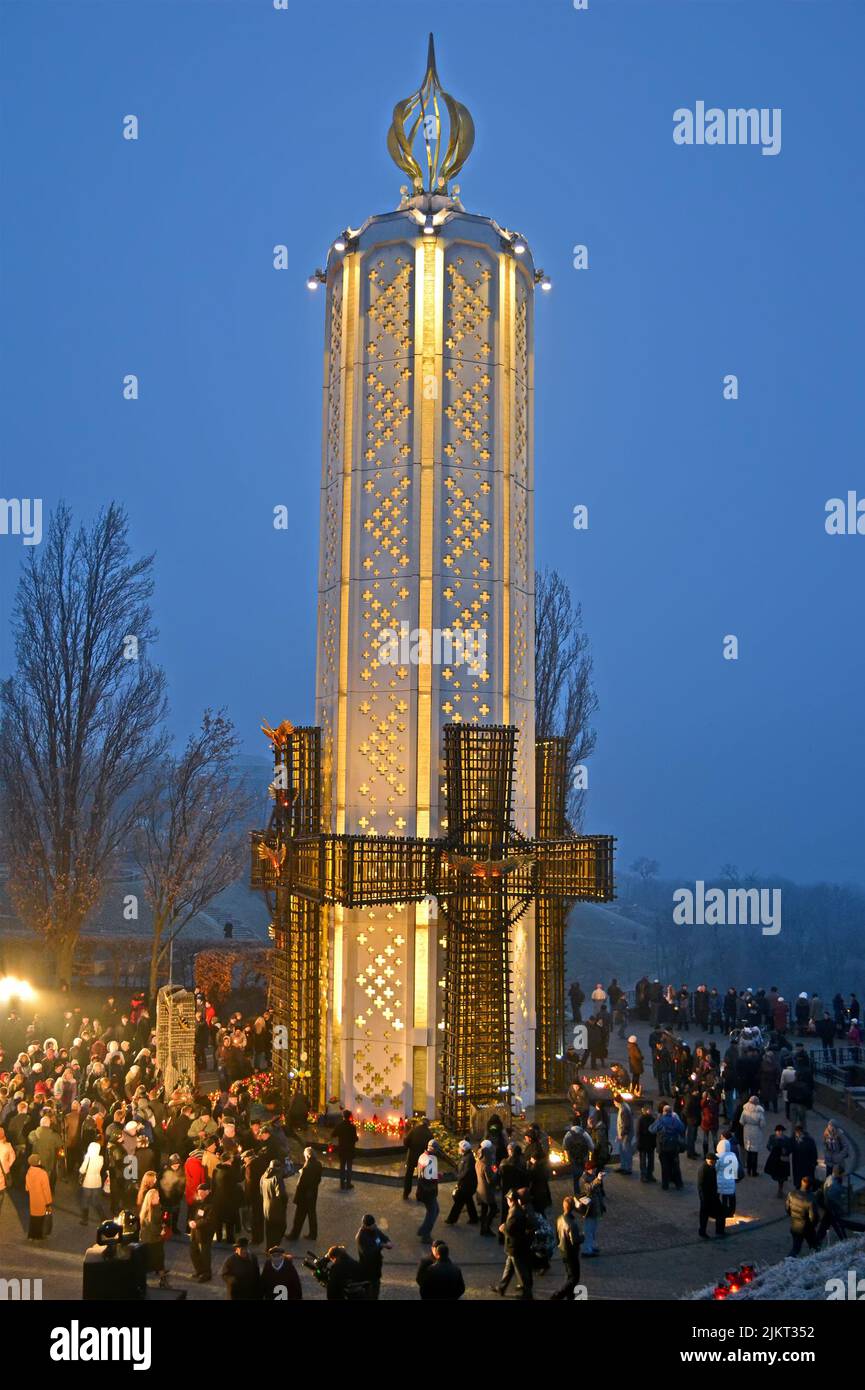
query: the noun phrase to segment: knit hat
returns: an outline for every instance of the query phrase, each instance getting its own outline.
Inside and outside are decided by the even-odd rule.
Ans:
[[[471,1150],[471,1144],[466,1140],[462,1140],[459,1144],[459,1150],[461,1153],[465,1153]]]
[[[627,1039],[628,1043],[637,1043],[638,1040],[636,1035],[632,1035]]]

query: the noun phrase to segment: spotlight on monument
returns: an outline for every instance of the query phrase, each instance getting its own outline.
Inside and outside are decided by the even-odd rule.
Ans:
[[[431,215],[427,215],[423,228],[423,234],[426,236],[433,236],[435,229],[433,220]]]
[[[345,236],[341,235],[333,242],[333,248],[336,252],[341,253],[345,251],[347,246],[347,242]]]
[[[306,283],[309,290],[313,291],[317,290],[318,286],[326,283],[326,275],[319,267],[309,275]]]
[[[524,255],[527,250],[527,246],[525,242],[521,237],[516,237],[512,244],[512,248],[515,255],[520,256]]]
[[[0,1003],[6,1003],[13,999],[23,1002],[31,1001],[35,996],[35,991],[29,982],[10,975],[0,979]]]

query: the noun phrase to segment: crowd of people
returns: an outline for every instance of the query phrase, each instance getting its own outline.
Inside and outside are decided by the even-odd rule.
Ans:
[[[697,1176],[700,1238],[708,1239],[708,1222],[714,1219],[716,1236],[723,1238],[736,1209],[736,1184],[746,1177],[758,1178],[760,1159],[790,1217],[793,1255],[806,1243],[816,1249],[831,1230],[840,1237],[865,1227],[847,1216],[847,1179],[853,1155],[849,1141],[839,1123],[830,1119],[821,1130],[821,1146],[807,1130],[815,1095],[814,1064],[804,1041],[816,1038],[833,1060],[841,1042],[847,1045],[851,1063],[860,1061],[859,1004],[856,995],[834,997],[830,1014],[818,993],[800,992],[792,1009],[777,988],[741,991],[665,986],[644,976],[635,986],[632,1016],[652,1024],[648,1039],[652,1074],[662,1103],[659,1116],[647,1101],[634,1128],[630,1101],[642,1095],[645,1058],[635,1033],[627,1038],[628,1070],[610,1068],[621,1073],[615,1129],[626,1172],[630,1171],[632,1143],[638,1151],[641,1181],[652,1182],[657,1154],[663,1190],[684,1187],[680,1159],[703,1160]],[[570,1072],[596,1071],[606,1058],[610,1031],[617,1017],[627,1018],[627,997],[614,977],[606,989],[599,983],[592,992],[590,1024],[603,1035],[599,1043],[589,1030],[587,1048],[570,1052]],[[602,1147],[608,1143],[610,1115],[595,1116],[587,1109],[588,1140],[600,1128]],[[570,1087],[580,1122],[592,1088],[577,1078]],[[577,981],[568,990],[575,1023],[581,1021],[585,995]],[[682,1036],[694,1029],[705,1035],[692,1046]],[[784,1108],[784,1121],[771,1126],[768,1117]],[[715,1031],[723,1035],[722,1050],[713,1039]],[[825,1176],[818,1182],[815,1170],[822,1164]],[[631,1087],[627,1101],[621,1100],[624,1086]]]
[[[815,1076],[806,1041],[816,1035],[826,1048],[853,1041],[859,1010],[857,998],[836,996],[829,1014],[817,994],[801,994],[791,1011],[778,991],[674,990],[643,978],[631,1001],[615,979],[592,990],[584,1046],[568,1053],[572,1119],[558,1142],[535,1123],[514,1128],[498,1113],[489,1117],[483,1138],[450,1142],[421,1115],[406,1130],[403,1198],[419,1204],[417,1285],[421,1299],[456,1299],[466,1288],[447,1241],[436,1237],[442,1182],[451,1190],[444,1227],[464,1222],[503,1247],[503,1267],[491,1290],[534,1298],[538,1279],[558,1263],[563,1278],[550,1297],[579,1298],[581,1261],[600,1255],[599,1232],[608,1207],[607,1175],[655,1183],[657,1165],[662,1191],[683,1189],[682,1158],[696,1162],[699,1238],[724,1238],[736,1211],[737,1184],[765,1172],[790,1216],[793,1253],[858,1227],[846,1215],[851,1143],[837,1122],[813,1126]],[[14,1006],[0,1025],[0,1204],[18,1189],[26,1198],[31,1242],[49,1237],[58,1183],[77,1188],[81,1226],[98,1225],[97,1246],[109,1252],[133,1233],[155,1281],[167,1284],[174,1241],[187,1241],[195,1281],[212,1282],[214,1253],[224,1247],[218,1273],[231,1299],[296,1299],[303,1286],[287,1243],[318,1240],[317,1207],[325,1147],[338,1163],[339,1190],[351,1190],[358,1131],[350,1110],[343,1111],[322,1146],[298,1141],[310,1104],[300,1089],[285,1110],[275,1092],[264,1098],[250,1080],[271,1065],[272,1023],[268,1012],[246,1019],[236,1012],[222,1025],[210,1001],[198,996],[195,1029],[196,1069],[218,1076],[210,1095],[188,1078],[168,1095],[156,1063],[153,1019],[142,994],[125,1009],[106,999],[97,1018],[66,1007],[50,1032],[37,1016],[25,1021]],[[305,1261],[329,1299],[378,1298],[390,1239],[375,1215],[367,1214],[352,1240]],[[627,1064],[606,1064],[613,1027],[624,1042]],[[586,997],[577,981],[569,990],[574,1022],[581,1023]],[[629,1029],[635,1018],[652,1024],[644,1047]],[[554,1201],[553,1178],[567,1172],[570,1191]],[[657,1099],[644,1091],[650,1069]]]

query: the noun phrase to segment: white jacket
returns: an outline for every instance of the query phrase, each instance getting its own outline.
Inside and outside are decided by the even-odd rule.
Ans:
[[[730,1149],[729,1140],[723,1139],[717,1144],[716,1156],[717,1193],[722,1196],[734,1195],[736,1188],[736,1180],[739,1175],[740,1167],[737,1155]]]
[[[741,1119],[745,1149],[749,1151],[760,1151],[763,1146],[763,1139],[765,1119],[765,1111],[762,1105],[749,1102],[742,1108]]]
[[[102,1179],[103,1159],[99,1144],[93,1140],[88,1146],[87,1153],[79,1168],[79,1174],[83,1175],[82,1188],[97,1190],[102,1187]]]

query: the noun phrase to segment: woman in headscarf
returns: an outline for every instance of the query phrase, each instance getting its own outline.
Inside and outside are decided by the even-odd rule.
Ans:
[[[142,1178],[138,1194],[137,1205],[140,1224],[140,1240],[147,1248],[147,1271],[159,1274],[159,1287],[165,1287],[167,1282],[164,1259],[163,1223],[157,1172],[150,1169]]]
[[[42,1166],[40,1158],[35,1153],[28,1156],[28,1167],[25,1183],[29,1204],[29,1213],[28,1240],[41,1240],[46,1236],[45,1225],[46,1217],[51,1215],[53,1198],[48,1174]]]

